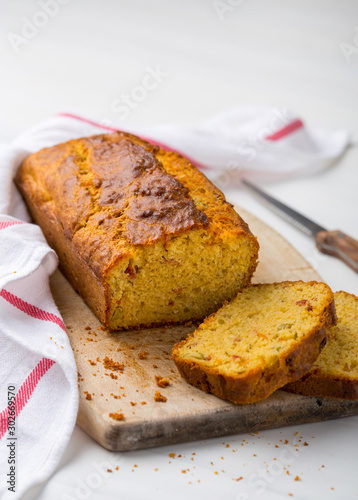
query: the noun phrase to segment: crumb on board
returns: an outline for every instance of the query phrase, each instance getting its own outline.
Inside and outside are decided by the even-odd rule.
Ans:
[[[92,400],[92,398],[91,394],[87,393],[86,396],[86,400]]]
[[[177,453],[172,452],[174,453],[169,453],[169,457],[171,458],[175,458],[176,454]]]
[[[103,362],[104,368],[113,371],[120,371],[122,372],[124,368],[124,364],[122,363],[117,362],[111,359],[107,356],[103,359]]]
[[[142,351],[138,353],[138,358],[141,359],[147,359],[147,355],[150,354],[146,351]]]
[[[118,376],[112,373],[110,373],[110,377],[113,379],[118,379]]]
[[[155,367],[155,369],[158,368],[158,365],[154,364],[152,365],[154,369]]]
[[[96,362],[89,359],[88,362],[89,362],[91,366],[95,366],[97,363]]]
[[[91,327],[90,326],[86,326],[85,329],[86,330],[91,330]]]
[[[108,474],[109,473],[112,473],[113,472],[112,469],[107,469]]]
[[[111,418],[116,420],[121,421],[125,419],[125,417],[123,413],[119,413],[115,412],[116,413],[109,413],[109,417],[111,417]]]
[[[148,403],[146,401],[142,401],[141,404],[141,405],[145,405]]]
[[[162,388],[167,387],[170,383],[168,379],[163,377],[159,375],[156,375],[155,378],[157,386],[161,387]]]
[[[294,481],[300,481],[300,477],[297,475],[294,479]]]
[[[136,402],[132,402],[131,400],[130,404],[131,406],[135,406],[138,404]]]
[[[161,391],[156,391],[154,398],[155,402],[166,402],[167,400],[168,399],[159,392]]]

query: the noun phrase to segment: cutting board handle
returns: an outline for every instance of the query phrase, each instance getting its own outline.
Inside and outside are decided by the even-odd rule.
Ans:
[[[339,230],[333,231],[320,231],[316,236],[316,243],[318,248],[321,252],[335,256],[343,261],[356,272],[358,272],[358,241],[352,238]]]

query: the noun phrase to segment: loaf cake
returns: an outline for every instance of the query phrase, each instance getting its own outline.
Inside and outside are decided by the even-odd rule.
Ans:
[[[325,328],[336,322],[333,293],[326,284],[314,282],[284,282],[282,283],[251,285],[238,293],[237,297],[209,317],[186,339],[177,344],[173,350],[173,358],[182,376],[191,384],[205,391],[236,403],[251,403],[265,398],[285,384],[302,376],[317,358],[326,340]]]
[[[342,291],[334,294],[338,320],[337,325],[327,329],[327,345],[310,369],[302,378],[285,386],[284,389],[290,392],[311,396],[322,396],[352,400],[358,400],[358,297]]]
[[[236,295],[239,290],[249,284],[257,263],[258,243],[246,224],[216,187],[186,159],[176,153],[164,150],[127,133],[119,132],[73,140],[40,151],[29,156],[18,170],[15,181],[25,200],[33,219],[42,229],[49,243],[57,251],[62,269],[69,280],[105,326],[112,330],[145,327],[203,319]]]

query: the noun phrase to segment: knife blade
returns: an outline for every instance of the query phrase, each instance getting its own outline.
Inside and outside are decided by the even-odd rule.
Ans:
[[[242,182],[246,188],[256,196],[259,200],[276,213],[299,229],[307,235],[314,238],[318,249],[321,252],[335,257],[341,260],[358,273],[358,241],[339,230],[330,231],[291,208],[260,189],[260,188],[248,181],[243,179]]]

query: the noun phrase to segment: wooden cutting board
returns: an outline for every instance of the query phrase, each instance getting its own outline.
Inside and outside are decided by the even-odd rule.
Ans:
[[[180,376],[171,357],[172,346],[183,337],[194,330],[194,326],[150,329],[132,332],[108,333],[101,328],[101,324],[58,270],[52,277],[51,286],[54,297],[67,327],[79,374],[79,410],[77,424],[105,448],[116,451],[131,450],[188,441],[296,424],[331,419],[358,414],[358,402],[347,402],[326,398],[306,397],[278,391],[264,401],[248,405],[236,405],[205,393],[187,384]],[[320,280],[319,276],[288,242],[267,225],[242,209],[237,209],[258,237],[260,245],[260,261],[253,282],[270,282],[288,280]],[[164,388],[157,387],[155,376],[166,377],[171,384]],[[154,397],[157,390],[167,398],[167,402],[155,402]],[[124,414],[124,420],[114,420],[109,413]],[[113,369],[115,362],[119,365],[117,371]]]

